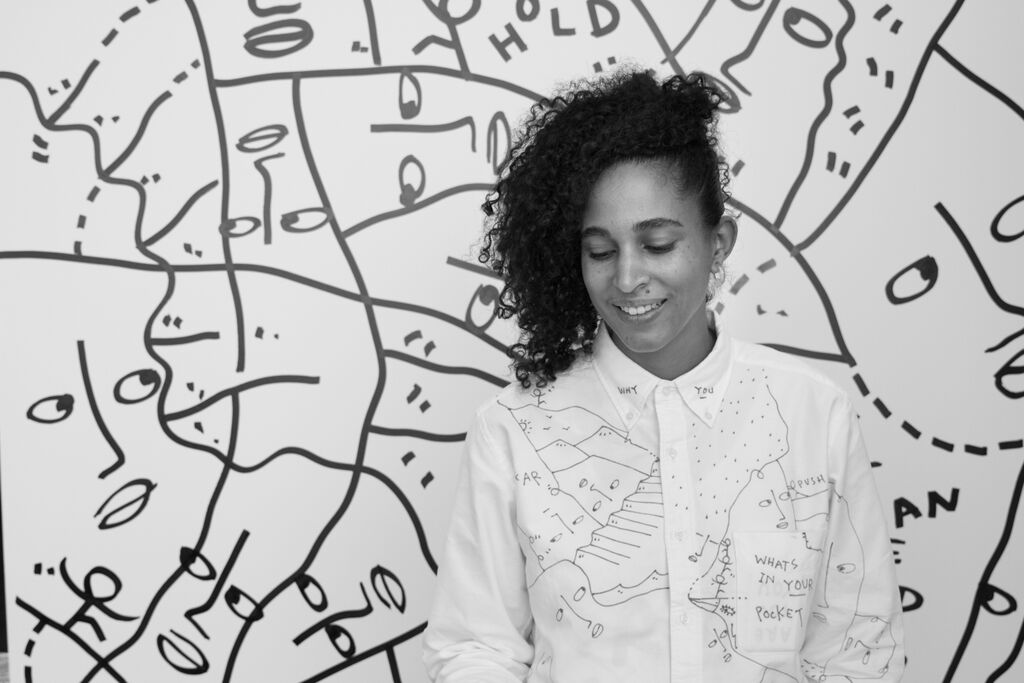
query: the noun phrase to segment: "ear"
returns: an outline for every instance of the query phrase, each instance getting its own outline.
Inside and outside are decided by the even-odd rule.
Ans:
[[[713,252],[713,259],[721,264],[729,256],[735,245],[738,235],[738,225],[735,217],[728,213],[724,213],[717,225],[712,228]]]

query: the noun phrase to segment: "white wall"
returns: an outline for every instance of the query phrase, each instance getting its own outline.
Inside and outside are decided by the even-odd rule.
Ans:
[[[59,681],[421,681],[419,646],[470,410],[507,380],[504,346],[516,333],[490,311],[499,282],[471,264],[483,195],[508,147],[508,134],[534,98],[558,81],[628,62],[713,73],[736,92],[736,110],[721,120],[742,234],[718,308],[735,333],[806,357],[846,386],[857,401],[885,503],[908,616],[908,682],[1020,680],[1024,559],[1020,514],[1024,426],[1024,109],[1020,38],[1024,9],[1014,2],[691,1],[455,2],[301,0],[288,4],[125,0],[114,3],[32,2],[5,7],[0,30],[0,466],[12,680]]]

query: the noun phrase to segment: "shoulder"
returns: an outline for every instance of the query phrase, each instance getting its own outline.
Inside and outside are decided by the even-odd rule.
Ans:
[[[481,404],[475,412],[475,419],[489,428],[494,428],[508,421],[517,409],[543,403],[553,403],[566,404],[578,402],[582,399],[593,399],[598,391],[603,395],[604,391],[597,374],[594,370],[592,356],[581,352],[571,366],[559,373],[555,379],[540,386],[534,380],[529,387],[523,387],[518,381],[513,381]]]
[[[763,370],[764,375],[790,389],[813,393],[821,399],[849,403],[849,398],[846,392],[830,377],[800,358],[793,355],[781,352],[765,345],[733,338],[734,365],[738,368],[743,368],[754,371]]]

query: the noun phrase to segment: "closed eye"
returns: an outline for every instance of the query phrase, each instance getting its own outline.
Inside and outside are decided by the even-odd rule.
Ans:
[[[607,250],[605,251],[587,251],[587,257],[592,260],[597,261],[602,261],[610,259],[614,254],[614,250]]]
[[[669,243],[656,245],[652,244],[645,245],[645,249],[651,253],[660,254],[671,252],[675,248],[676,244],[674,241]]]

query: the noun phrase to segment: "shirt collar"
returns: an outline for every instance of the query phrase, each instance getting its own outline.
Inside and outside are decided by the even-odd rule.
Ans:
[[[594,343],[593,360],[598,376],[627,429],[631,429],[640,417],[649,398],[656,388],[675,389],[698,419],[711,427],[720,409],[731,374],[733,347],[732,341],[727,333],[718,328],[716,319],[709,316],[710,323],[718,335],[710,353],[695,367],[674,380],[663,380],[650,373],[630,359],[615,345],[605,325],[601,325]]]

